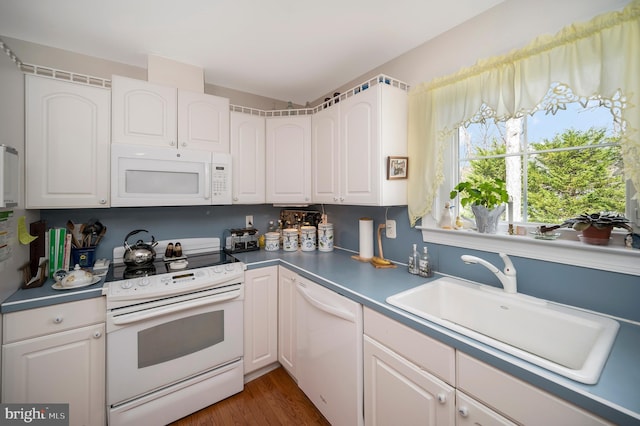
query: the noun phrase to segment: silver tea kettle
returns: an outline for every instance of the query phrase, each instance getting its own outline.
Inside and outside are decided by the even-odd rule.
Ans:
[[[129,237],[141,232],[149,232],[143,229],[139,229],[130,232],[124,239],[124,244],[125,252],[123,258],[125,265],[130,266],[142,266],[150,264],[155,260],[156,253],[154,247],[158,244],[155,240],[154,236],[151,237],[151,243],[146,243],[139,239],[132,247],[128,242]]]

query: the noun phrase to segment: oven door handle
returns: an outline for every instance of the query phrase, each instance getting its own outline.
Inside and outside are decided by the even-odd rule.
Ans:
[[[125,325],[166,315],[194,308],[219,303],[237,298],[241,295],[241,291],[236,290],[219,295],[204,297],[200,300],[190,300],[178,303],[168,306],[164,306],[150,309],[145,311],[135,312],[113,317],[112,322],[115,325]]]

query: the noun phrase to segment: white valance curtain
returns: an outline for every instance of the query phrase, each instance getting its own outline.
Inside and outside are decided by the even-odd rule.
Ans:
[[[597,17],[586,23],[574,24],[565,28],[554,36],[541,36],[526,47],[502,56],[483,60],[453,75],[437,79],[414,87],[409,94],[408,140],[412,169],[408,184],[409,205],[408,209],[411,226],[423,215],[430,213],[439,186],[443,180],[443,153],[446,142],[457,128],[478,113],[483,106],[491,110],[494,117],[503,118],[524,115],[534,110],[554,84],[569,86],[574,95],[583,98],[600,97],[604,99],[615,99],[622,108],[620,125],[625,129],[621,142],[626,177],[631,179],[636,189],[640,190],[640,78],[640,0],[633,0],[622,12],[612,12]],[[621,92],[625,98],[618,98]]]

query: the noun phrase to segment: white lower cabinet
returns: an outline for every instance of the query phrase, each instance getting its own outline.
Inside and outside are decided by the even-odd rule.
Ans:
[[[422,369],[406,360],[388,348],[373,340],[365,335],[364,344],[365,425],[391,425],[395,424],[410,425],[455,425],[455,389]]]
[[[5,314],[3,322],[2,370],[2,403],[68,403],[70,425],[105,425],[105,310],[103,297],[74,302]]]
[[[390,425],[394,424],[413,425],[455,425],[455,354],[454,349],[416,331],[368,308],[364,308],[364,391],[365,425]]]
[[[277,362],[278,354],[278,337],[277,333],[278,313],[278,266],[272,266],[245,271],[244,327],[244,375]]]
[[[570,426],[599,426],[612,424],[597,416],[514,377],[482,362],[464,353],[457,351],[457,385],[458,389],[478,400],[494,408],[517,423],[535,426],[557,425]]]
[[[278,289],[278,360],[291,376],[296,380],[296,336],[297,332],[295,319],[296,315],[295,303],[296,297],[296,284],[297,274],[283,267],[279,266]]]

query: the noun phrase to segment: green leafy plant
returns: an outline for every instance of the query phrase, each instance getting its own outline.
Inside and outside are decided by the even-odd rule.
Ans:
[[[504,203],[508,202],[509,196],[506,187],[505,180],[497,179],[485,180],[480,182],[472,181],[463,181],[457,184],[450,193],[450,198],[453,199],[460,194],[460,203],[464,208],[468,205],[481,205],[490,210]]]

